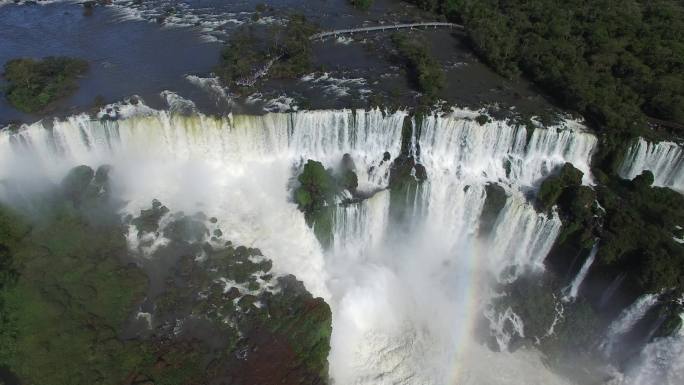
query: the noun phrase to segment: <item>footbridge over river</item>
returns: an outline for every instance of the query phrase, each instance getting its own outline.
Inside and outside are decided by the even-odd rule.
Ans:
[[[452,28],[463,30],[463,26],[458,24],[445,22],[421,22],[419,23],[413,23],[391,24],[377,26],[342,29],[321,32],[310,36],[310,40],[323,39],[330,36],[347,35],[358,33],[366,32],[383,31],[404,29],[423,28]]]

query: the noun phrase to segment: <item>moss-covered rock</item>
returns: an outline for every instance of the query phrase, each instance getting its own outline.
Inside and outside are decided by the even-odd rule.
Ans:
[[[488,236],[491,232],[501,211],[505,206],[507,199],[507,195],[503,187],[494,183],[490,183],[485,186],[486,197],[481,214],[479,232],[480,236]]]
[[[550,177],[543,181],[538,192],[537,198],[540,205],[541,209],[547,211],[556,204],[564,190],[569,187],[581,185],[583,174],[580,170],[576,169],[571,163],[565,163],[561,168],[558,174]]]
[[[654,176],[652,172],[648,170],[645,170],[639,175],[634,178],[633,181],[634,188],[638,189],[643,190],[647,189],[653,185],[654,181]]]
[[[152,207],[149,209],[144,209],[140,211],[140,215],[132,219],[131,223],[137,228],[139,238],[144,233],[156,233],[159,229],[159,224],[162,217],[169,213],[169,209],[156,199],[152,200]]]
[[[186,216],[181,214],[176,216],[163,230],[163,236],[173,241],[182,242],[194,243],[203,241],[205,237],[209,236],[209,231],[206,226],[202,216]]]
[[[335,180],[329,171],[320,162],[309,159],[306,163],[302,172],[298,177],[301,186],[295,190],[295,199],[301,211],[310,212],[320,209],[325,206],[333,204],[337,192]]]
[[[339,185],[342,190],[347,189],[350,193],[355,194],[358,187],[358,178],[356,174],[356,167],[354,162],[350,154],[347,153],[343,155],[343,157],[339,168],[337,180]]]

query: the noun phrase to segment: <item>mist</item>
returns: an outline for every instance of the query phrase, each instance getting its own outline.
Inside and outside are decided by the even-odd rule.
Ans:
[[[382,161],[385,150],[398,156],[405,112],[361,111],[323,111],[216,118],[198,114],[176,115],[141,107],[122,120],[92,120],[84,114],[55,122],[49,130],[39,122],[14,133],[0,132],[0,180],[20,186],[31,186],[28,193],[40,190],[42,184],[57,183],[69,168],[83,163],[94,168],[105,163],[113,166],[110,176],[113,194],[123,202],[121,215],[136,215],[155,198],[177,211],[204,213],[217,219],[227,238],[244,245],[256,247],[273,260],[276,273],[295,274],[313,294],[329,302],[334,316],[329,360],[331,377],[337,385],[358,384],[562,384],[571,383],[545,368],[540,353],[531,348],[497,352],[487,347],[479,329],[507,335],[511,331],[498,329],[482,315],[496,293],[495,285],[514,281],[519,275],[544,271],[544,261],[562,226],[556,214],[538,214],[524,196],[559,166],[569,161],[585,172],[585,183],[591,183],[590,160],[597,139],[573,121],[561,128],[536,129],[528,146],[524,131],[495,120],[481,128],[468,117],[473,113],[463,110],[424,122],[420,143],[421,159],[429,175],[428,182],[415,193],[410,220],[398,222],[390,216],[389,167]],[[335,167],[348,152],[356,164],[360,188],[372,197],[359,203],[335,208],[332,246],[324,250],[291,197],[297,176],[307,158],[320,161],[327,167]],[[487,195],[485,185],[498,182],[505,191],[506,201],[489,234],[480,234],[480,220]],[[11,203],[16,197],[5,187],[0,198]],[[635,385],[641,382],[639,374],[628,374]]]

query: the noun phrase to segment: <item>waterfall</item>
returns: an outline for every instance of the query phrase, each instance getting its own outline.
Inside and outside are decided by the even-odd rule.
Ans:
[[[333,216],[333,254],[349,256],[353,258],[361,258],[373,255],[373,251],[380,247],[383,241],[387,225],[389,209],[389,191],[381,191],[372,197],[357,204],[340,205],[336,207]]]
[[[330,374],[338,383],[374,384],[381,376],[386,383],[415,384],[440,384],[460,382],[453,376],[468,376],[451,369],[454,363],[471,361],[473,324],[487,295],[485,276],[509,282],[526,271],[543,269],[543,263],[562,226],[557,213],[537,213],[525,194],[561,165],[569,161],[585,173],[585,182],[590,182],[589,164],[597,139],[572,122],[531,132],[500,121],[481,126],[458,111],[442,116],[427,116],[413,129],[421,135],[414,139],[414,149],[420,148],[419,162],[425,166],[429,177],[411,196],[416,215],[407,233],[394,234],[387,230],[396,227],[390,220],[389,164],[382,161],[385,150],[394,158],[400,153],[405,112],[385,113],[379,110],[340,110],[211,117],[195,112],[183,115],[141,107],[118,115],[119,119],[92,119],[86,115],[25,126],[17,132],[0,131],[0,181],[45,176],[56,183],[69,168],[82,163],[95,167],[103,163],[113,164],[112,179],[126,205],[125,213],[136,214],[155,197],[173,209],[188,212],[200,210],[216,218],[227,239],[261,249],[273,261],[275,273],[294,273],[314,295],[325,297],[334,312]],[[327,167],[336,167],[345,153],[350,154],[356,166],[360,190],[374,194],[369,199],[333,208],[331,220],[332,241],[329,250],[322,250],[291,198],[294,179],[306,158],[320,161]],[[480,219],[486,198],[486,183],[501,183],[507,197],[488,237],[479,237]],[[509,313],[507,318],[522,335],[523,321]]]
[[[112,177],[127,205],[125,212],[135,215],[155,198],[178,211],[192,212],[200,210],[220,218],[225,235],[238,243],[260,247],[265,254],[273,257],[275,270],[297,275],[314,294],[327,297],[323,257],[319,246],[290,198],[288,187],[294,171],[308,158],[320,160],[328,167],[337,167],[344,153],[350,153],[358,165],[359,189],[372,191],[387,186],[388,166],[382,162],[385,150],[396,156],[399,152],[404,112],[386,114],[379,110],[314,111],[288,114],[267,114],[263,116],[241,116],[213,117],[200,114],[180,115],[139,106],[136,111],[125,111],[124,118],[116,120],[104,119],[94,120],[84,114],[46,123],[40,122],[22,127],[18,132],[0,131],[0,180],[12,180],[6,184],[0,183],[0,198],[8,193],[4,187],[40,176],[58,182],[72,166],[84,164],[94,167],[107,163],[115,165]]]
[[[538,271],[544,268],[543,262],[551,249],[563,224],[555,211],[550,217],[544,214],[537,213],[532,206],[527,203],[519,196],[514,196],[509,198],[496,223],[490,239],[492,246],[488,254],[491,267],[499,278],[505,282],[511,282],[526,270]]]
[[[684,330],[680,329],[678,334],[668,337],[664,337],[658,338],[648,343],[640,353],[638,358],[633,362],[627,370],[624,379],[619,383],[626,385],[648,385],[652,384],[673,385],[684,384]],[[684,318],[684,314],[679,316]]]
[[[513,281],[522,271],[543,269],[543,263],[560,230],[561,222],[556,212],[547,215],[537,213],[524,196],[524,191],[538,184],[541,180],[568,161],[584,172],[586,183],[591,180],[589,164],[598,139],[574,122],[565,122],[557,126],[534,130],[529,138],[526,128],[501,121],[495,121],[481,125],[469,116],[468,110],[455,110],[448,114],[424,116],[415,131],[419,133],[420,161],[428,171],[429,179],[422,195],[423,206],[428,207],[427,221],[432,231],[445,231],[453,236],[450,248],[472,248],[486,196],[484,185],[491,182],[503,184],[507,192],[507,201],[495,224],[489,239],[482,241],[488,245],[481,252],[494,275],[506,281]]]
[[[657,303],[659,294],[647,294],[640,297],[631,305],[622,311],[620,315],[610,324],[604,342],[600,345],[603,351],[608,357],[612,354],[614,345],[619,342],[619,338],[629,332],[639,320],[641,320],[652,307]]]
[[[590,181],[590,161],[597,142],[596,136],[583,131],[582,127],[572,121],[543,129],[535,129],[528,139],[526,127],[509,124],[503,121],[495,121],[482,125],[471,119],[463,118],[463,114],[455,112],[444,116],[428,116],[423,119],[420,128],[420,144],[421,152],[428,161],[462,178],[485,179],[491,181],[505,181],[521,186],[532,186],[565,162],[569,162],[585,173],[585,183]]]
[[[665,142],[651,143],[640,137],[637,142],[630,147],[619,170],[620,175],[624,178],[631,179],[638,175],[645,170],[650,170],[654,175],[656,186],[669,187],[678,191],[684,191],[684,149],[678,144],[671,142]]]
[[[363,111],[340,110],[285,114],[269,114],[262,116],[233,116],[222,118],[205,116],[200,114],[186,116],[157,111],[152,114],[113,121],[105,120],[92,120],[85,114],[71,117],[63,121],[55,120],[52,129],[46,129],[41,122],[25,127],[17,133],[3,132],[0,136],[0,144],[4,157],[0,177],[12,175],[11,159],[28,152],[38,163],[34,165],[58,178],[66,168],[78,163],[92,165],[112,160],[118,156],[139,155],[189,160],[201,159],[213,162],[240,164],[254,161],[293,160],[307,157],[319,160],[330,166],[336,164],[344,153],[352,153],[365,164],[372,165],[380,161],[385,150],[397,156],[400,146],[403,112],[386,115],[379,110]],[[386,175],[372,175],[365,167],[359,171],[360,184],[381,185],[386,182]]]
[[[509,343],[514,336],[525,337],[523,320],[509,307],[502,313],[495,313],[490,309],[484,313],[485,317],[490,321],[490,327],[494,334],[497,344],[500,351],[508,351]]]
[[[563,300],[567,302],[574,300],[577,296],[580,287],[587,275],[595,259],[595,257],[598,251],[598,242],[596,242],[592,248],[581,268],[575,277],[572,281],[569,287],[567,287],[563,290],[564,294]]]

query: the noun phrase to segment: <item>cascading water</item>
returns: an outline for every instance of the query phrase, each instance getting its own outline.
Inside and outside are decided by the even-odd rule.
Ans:
[[[658,338],[647,344],[633,364],[627,371],[625,376],[621,380],[619,385],[679,384],[684,383],[684,329],[680,329],[676,335]],[[684,319],[684,315],[679,316]]]
[[[420,137],[421,152],[426,160],[464,179],[468,178],[493,181],[505,181],[518,186],[532,186],[565,162],[570,162],[584,173],[586,183],[590,181],[589,165],[597,140],[594,135],[582,131],[582,126],[576,122],[570,121],[544,129],[535,129],[528,139],[526,127],[513,125],[498,120],[482,125],[471,119],[463,119],[463,112],[457,111],[449,115],[425,117],[420,128]]]
[[[539,270],[562,225],[556,214],[538,214],[523,194],[559,166],[568,161],[585,172],[586,181],[590,181],[588,165],[597,139],[570,123],[563,127],[536,129],[528,140],[526,130],[498,122],[481,126],[459,111],[443,116],[426,117],[415,131],[419,132],[420,160],[430,176],[413,198],[422,215],[403,233],[394,232],[390,217],[391,192],[387,191],[389,162],[383,162],[383,152],[399,155],[405,112],[386,114],[380,111],[317,111],[217,118],[194,113],[184,116],[137,106],[138,113],[122,112],[119,120],[92,120],[84,114],[53,123],[49,129],[39,122],[14,133],[0,132],[0,180],[42,174],[57,182],[71,166],[113,164],[112,181],[126,205],[125,213],[136,213],[155,197],[176,210],[191,212],[201,210],[217,218],[228,239],[259,248],[273,260],[275,271],[296,274],[311,292],[328,300],[334,313],[330,373],[339,384],[440,384],[453,383],[500,384],[530,380],[548,384],[562,382],[545,371],[528,352],[496,356],[472,340],[474,319],[481,313],[487,275],[510,281],[525,270]],[[360,190],[376,194],[360,202],[334,208],[331,248],[324,252],[291,199],[292,177],[308,157],[322,162],[327,167],[335,167],[345,153],[350,153],[356,165]],[[504,184],[507,198],[489,236],[477,236],[486,197],[485,183]],[[509,370],[503,378],[482,365],[483,357]]]
[[[63,121],[55,120],[50,129],[39,123],[25,127],[18,133],[4,132],[0,133],[0,179],[31,179],[38,174],[56,182],[74,165],[85,164],[94,167],[106,163],[115,165],[114,178],[127,205],[126,211],[135,214],[155,198],[175,208],[189,212],[201,210],[221,218],[223,227],[234,240],[247,245],[257,244],[268,255],[281,255],[281,271],[295,274],[307,283],[307,288],[317,295],[327,297],[323,259],[320,248],[297,209],[290,201],[287,186],[295,168],[308,157],[322,161],[328,166],[335,166],[345,152],[354,154],[355,160],[365,166],[358,171],[360,189],[374,189],[387,184],[387,167],[381,165],[384,150],[396,155],[399,151],[404,112],[385,115],[380,111],[315,111],[303,113],[217,118],[197,114],[189,116],[176,115],[139,105],[133,112],[128,108],[118,115],[127,118],[116,120],[92,120],[86,115],[73,116]]]
[[[614,346],[619,342],[620,338],[630,331],[638,321],[642,319],[647,312],[657,303],[659,295],[655,294],[646,294],[637,299],[632,305],[622,311],[618,318],[613,321],[609,327],[604,341],[601,345],[603,352],[608,356],[612,355]]]
[[[577,298],[578,292],[591,267],[594,263],[595,257],[598,251],[598,241],[592,248],[590,252],[582,266],[575,277],[572,281],[570,285],[564,289],[564,294],[563,301],[571,301]]]
[[[500,281],[511,282],[526,270],[538,271],[543,269],[543,262],[554,243],[562,224],[556,213],[549,217],[543,214],[536,213],[532,207],[517,196],[512,196],[507,202],[496,224],[490,240],[492,246],[488,255],[491,267],[496,271]],[[506,269],[513,266],[514,270]]]
[[[624,159],[619,171],[620,175],[624,178],[628,179],[632,179],[645,170],[651,171],[654,175],[654,184],[658,186],[669,187],[681,192],[684,192],[684,149],[678,144],[671,142],[665,142],[651,143],[640,137],[637,142],[630,147]]]

